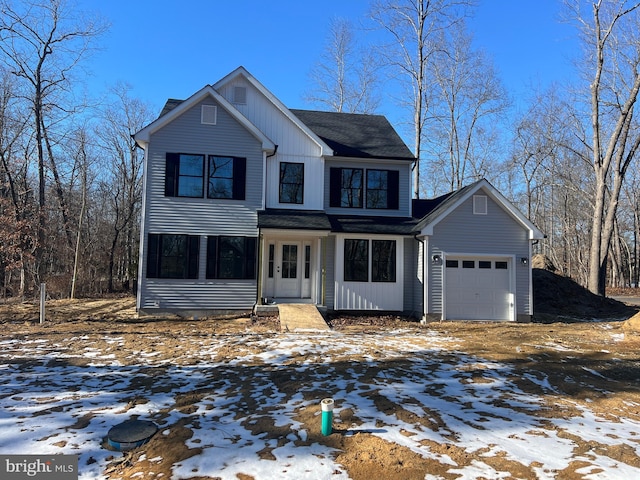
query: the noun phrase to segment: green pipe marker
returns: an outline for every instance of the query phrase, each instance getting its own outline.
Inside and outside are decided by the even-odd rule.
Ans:
[[[326,398],[321,401],[322,415],[321,432],[323,436],[329,436],[332,432],[332,426],[333,416],[334,400],[331,398]]]

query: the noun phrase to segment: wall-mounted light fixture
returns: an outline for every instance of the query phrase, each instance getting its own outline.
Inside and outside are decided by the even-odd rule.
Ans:
[[[521,264],[525,266],[528,265],[529,259],[528,261],[528,257],[521,257],[520,260]]]
[[[435,264],[440,264],[442,259],[441,260],[441,256],[437,254],[433,254],[435,255],[432,255],[432,263]]]

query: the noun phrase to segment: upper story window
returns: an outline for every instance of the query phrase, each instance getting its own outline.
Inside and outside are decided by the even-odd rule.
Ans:
[[[343,168],[341,171],[340,202],[340,207],[351,208],[362,208],[363,204],[363,169]]]
[[[366,185],[364,180],[365,170],[356,168],[330,168],[330,206],[345,208],[363,208],[363,202],[367,209],[399,209],[399,172],[395,170],[386,170],[370,169],[366,170]]]
[[[473,213],[476,215],[487,215],[487,195],[473,195]]]
[[[148,234],[148,241],[147,270],[147,278],[193,279],[198,278],[199,241],[199,236],[164,234]]]
[[[300,163],[280,162],[279,187],[279,202],[282,203],[303,204],[304,171],[304,164]]]
[[[204,155],[167,153],[166,157],[165,192],[165,196],[182,197],[203,197],[204,187]]]
[[[246,158],[226,157],[210,155],[208,159],[208,187],[207,194],[208,198],[245,200],[245,192]]]
[[[209,155],[206,165],[204,161],[206,155],[194,154],[167,153],[165,171],[165,196],[180,197],[203,198],[205,194],[204,185],[207,178],[207,188],[206,192],[207,198],[216,199],[224,199],[245,200],[246,186],[246,158]]]

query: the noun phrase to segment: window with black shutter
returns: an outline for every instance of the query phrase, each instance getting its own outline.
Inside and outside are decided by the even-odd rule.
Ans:
[[[148,241],[147,268],[147,278],[195,279],[198,278],[199,241],[199,236],[185,235],[163,234],[148,234]]]

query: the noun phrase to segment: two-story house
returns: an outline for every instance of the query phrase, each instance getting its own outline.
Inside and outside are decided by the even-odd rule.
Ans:
[[[258,303],[311,303],[333,310],[373,310],[403,312],[429,318],[528,320],[532,314],[530,243],[543,235],[485,180],[437,199],[412,202],[410,191],[413,155],[384,116],[289,109],[241,66],[213,85],[206,86],[185,100],[169,100],[158,118],[134,136],[145,152],[143,207],[137,305],[139,312],[194,312],[251,311]]]

